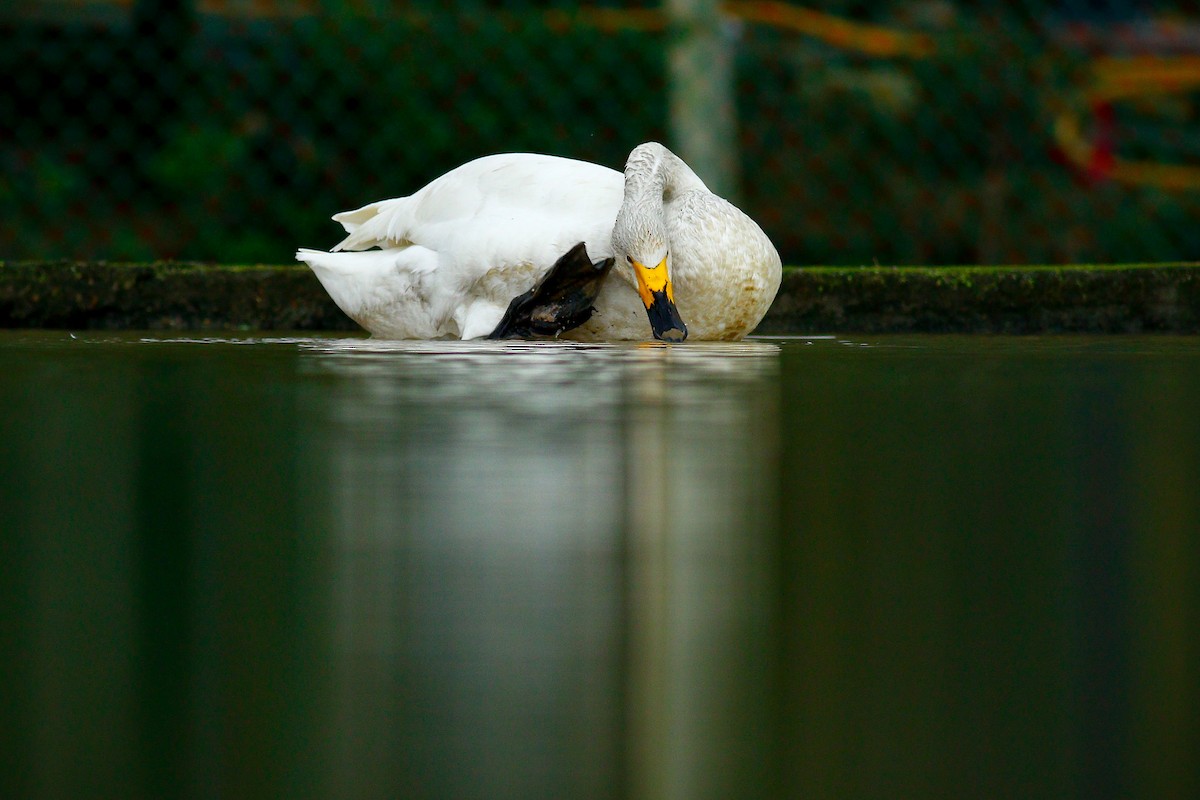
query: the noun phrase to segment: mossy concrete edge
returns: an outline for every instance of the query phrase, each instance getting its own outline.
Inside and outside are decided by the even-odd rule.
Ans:
[[[1157,332],[1200,333],[1200,264],[1176,264],[1003,267],[798,268],[786,270],[780,292],[759,330],[765,333],[815,333],[825,331],[872,333],[929,332],[984,333],[1041,333],[1074,332],[1115,333]]]
[[[0,327],[19,328],[170,330],[352,330],[358,327],[333,304],[311,271],[303,265],[219,265],[185,262],[122,263],[69,261],[65,262],[0,262]]]
[[[756,333],[779,334],[929,332],[1030,333],[1075,332],[1153,332],[1200,333],[1200,263],[987,267],[797,267],[786,269],[779,294]],[[42,262],[0,262],[0,328],[230,330],[352,330],[357,327],[330,300],[312,273],[302,265],[218,265],[187,262],[119,263],[67,261]]]

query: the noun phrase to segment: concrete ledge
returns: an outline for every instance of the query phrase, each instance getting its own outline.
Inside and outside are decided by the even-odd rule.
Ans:
[[[358,327],[337,308],[305,265],[245,266],[209,265],[185,262],[157,262],[146,264],[123,264],[100,262],[0,262],[0,327],[14,328],[224,330],[352,330]]]
[[[780,294],[757,332],[763,334],[927,332],[1026,333],[1071,332],[1151,332],[1200,333],[1200,264],[1045,267],[946,267],[794,268],[786,270]],[[332,304],[314,276],[303,266],[234,266],[173,262],[122,264],[99,262],[0,262],[0,328],[133,329],[353,330],[357,327]]]
[[[1200,264],[1042,267],[937,267],[805,268],[786,271],[778,297],[758,330],[765,333],[863,332],[867,333],[918,332],[1021,333],[1087,332],[1104,333],[1163,332],[1200,333]]]

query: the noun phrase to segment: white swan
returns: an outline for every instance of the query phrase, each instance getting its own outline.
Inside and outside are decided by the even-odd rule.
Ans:
[[[780,256],[757,224],[733,205],[712,193],[684,162],[659,143],[645,143],[632,150],[623,174],[602,166],[566,158],[520,153],[482,157],[448,172],[408,197],[381,201],[333,216],[349,235],[329,253],[301,248],[296,257],[310,266],[339,308],[378,338],[400,339],[453,337],[471,339],[494,334],[515,299],[538,287],[559,260],[581,242],[591,262],[615,258],[615,264],[587,305],[595,311],[561,336],[578,340],[699,339],[740,339],[755,328],[774,298],[781,279]]]

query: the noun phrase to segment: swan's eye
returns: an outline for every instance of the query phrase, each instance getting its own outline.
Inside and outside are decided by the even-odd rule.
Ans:
[[[631,256],[627,254],[626,259],[629,264],[633,264],[633,260]]]

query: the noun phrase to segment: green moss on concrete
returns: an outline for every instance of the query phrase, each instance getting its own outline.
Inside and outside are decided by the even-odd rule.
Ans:
[[[185,262],[157,262],[142,264],[95,262],[0,262],[0,327],[94,329],[236,329],[314,330],[355,329],[355,325],[335,306],[306,266],[214,265]]]
[[[1002,267],[940,267],[788,268],[776,302],[758,330],[775,333],[809,333],[825,331],[884,332],[991,332],[1014,333],[1070,332],[1138,332],[1151,331],[1200,332],[1200,264],[1162,264]]]
[[[1082,332],[1200,332],[1200,264],[1162,264],[1004,267],[807,267],[786,269],[779,295],[757,332],[764,334],[840,332],[998,332],[1007,333]],[[131,264],[96,262],[0,262],[0,327],[102,329],[199,329],[348,330],[357,327],[335,307],[311,272],[302,265],[218,265],[178,262]]]

